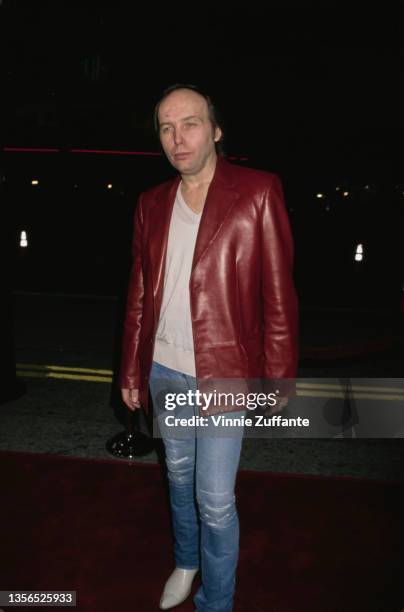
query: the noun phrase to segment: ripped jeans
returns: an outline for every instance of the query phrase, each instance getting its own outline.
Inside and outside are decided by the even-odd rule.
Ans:
[[[240,434],[224,437],[210,436],[179,439],[163,436],[165,449],[174,537],[174,558],[176,567],[186,569],[201,568],[201,585],[193,599],[198,612],[232,612],[239,548],[239,525],[234,492],[242,442],[242,428]],[[189,389],[196,390],[196,378],[153,362],[150,378],[150,388],[154,406],[162,399],[162,389],[166,390],[168,378],[170,391],[178,393],[187,393]],[[186,405],[180,415],[199,416],[198,406]],[[244,410],[236,413],[226,413],[226,417],[241,416]]]

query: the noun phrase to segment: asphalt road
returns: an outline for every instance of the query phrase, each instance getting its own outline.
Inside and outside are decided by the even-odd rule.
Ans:
[[[128,412],[120,400],[116,382],[123,311],[122,300],[102,297],[15,293],[14,331],[18,374],[25,382],[28,391],[18,399],[2,404],[0,408],[0,449],[31,452],[45,452],[93,458],[115,459],[105,448],[107,441],[127,426]],[[402,322],[374,313],[355,314],[347,312],[322,312],[301,313],[301,362],[298,379],[351,377],[399,379],[402,375],[404,338]],[[394,480],[404,480],[404,438],[396,436],[379,438],[362,438],[349,429],[328,438],[273,438],[244,440],[240,466],[244,468],[269,471]],[[158,461],[162,441],[156,441],[154,450],[145,456],[137,457],[135,461]],[[147,432],[147,421],[139,413],[135,426]],[[404,405],[400,400],[396,405],[397,410]]]

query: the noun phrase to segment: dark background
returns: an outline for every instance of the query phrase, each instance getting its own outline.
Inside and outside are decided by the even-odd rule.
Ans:
[[[302,305],[398,308],[403,278],[401,240],[404,200],[403,155],[403,75],[404,45],[399,16],[401,3],[351,6],[339,3],[267,3],[262,8],[165,5],[142,6],[129,2],[5,1],[0,2],[2,102],[0,142],[3,211],[12,212],[14,244],[11,282],[14,289],[79,291],[114,295],[123,290],[127,277],[133,211],[139,191],[174,174],[162,157],[132,154],[161,151],[152,129],[152,109],[164,88],[175,82],[195,83],[209,92],[224,118],[225,148],[232,161],[281,174],[296,245],[296,281]],[[133,153],[129,155],[71,152],[78,149]],[[363,262],[353,261],[358,243],[365,245]],[[28,231],[28,249],[19,248],[20,231]],[[56,152],[18,152],[14,149],[52,149]],[[39,186],[31,186],[31,179],[39,179]]]
[[[261,155],[269,166],[298,165],[309,156],[318,163],[342,172],[360,167],[366,172],[368,164],[392,161],[394,171],[401,171],[397,157],[403,133],[402,93],[403,45],[399,3],[380,3],[360,9],[342,3],[268,3],[261,9],[233,5],[230,10],[205,6],[193,11],[188,7],[153,7],[152,12],[128,2],[68,2],[64,0],[33,2],[2,0],[2,81],[6,110],[2,116],[8,144],[98,145],[131,148],[147,142],[152,108],[164,88],[174,82],[195,82],[206,88],[222,110],[226,120],[228,149],[235,153]]]

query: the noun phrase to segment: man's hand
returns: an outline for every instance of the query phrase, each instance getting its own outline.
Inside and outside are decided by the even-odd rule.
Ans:
[[[125,389],[121,389],[122,397],[123,401],[129,409],[129,410],[134,411],[141,407],[139,400],[139,389],[127,389],[123,388]]]
[[[265,409],[264,414],[266,416],[270,416],[276,413],[281,411],[288,403],[289,399],[288,397],[283,397],[279,398],[274,406],[269,406],[269,407]]]

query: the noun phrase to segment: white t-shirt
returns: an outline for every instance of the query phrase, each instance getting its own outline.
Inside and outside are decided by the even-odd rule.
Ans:
[[[195,376],[195,364],[189,290],[189,284],[194,250],[200,221],[202,213],[194,213],[185,202],[181,192],[181,181],[175,199],[169,231],[165,271],[163,296],[159,321],[157,329],[154,351],[153,360],[167,367]]]

